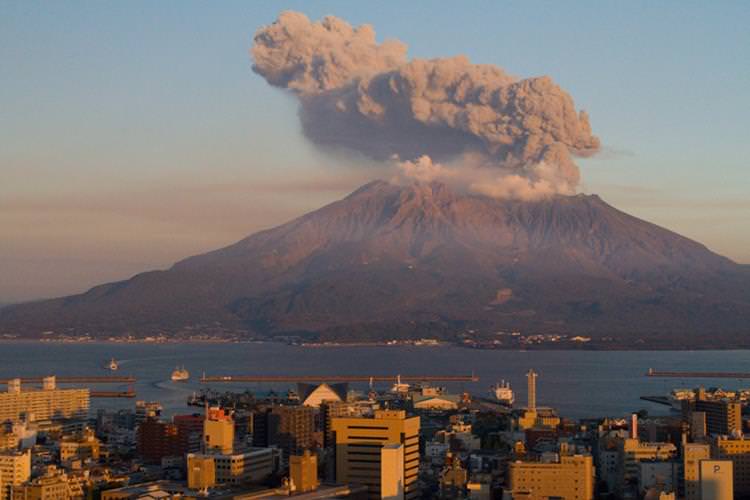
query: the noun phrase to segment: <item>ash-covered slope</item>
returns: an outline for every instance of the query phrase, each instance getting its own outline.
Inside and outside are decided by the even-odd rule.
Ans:
[[[264,335],[291,332],[355,341],[404,336],[453,336],[469,328],[487,331],[518,329],[527,332],[559,332],[618,338],[614,345],[666,346],[679,341],[704,346],[744,345],[750,322],[750,274],[746,268],[709,251],[703,245],[614,209],[596,196],[560,196],[536,202],[498,200],[475,195],[457,195],[441,183],[400,186],[376,180],[347,197],[276,228],[260,232],[228,247],[181,261],[168,270],[140,274],[129,280],[100,286],[80,295],[11,307],[0,311],[0,332],[36,335],[45,330],[98,334],[177,332],[222,328]]]

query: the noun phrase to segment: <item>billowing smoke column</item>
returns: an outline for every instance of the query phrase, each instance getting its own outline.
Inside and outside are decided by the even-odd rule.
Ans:
[[[599,150],[599,139],[592,135],[587,113],[576,111],[572,98],[548,77],[516,79],[495,66],[473,64],[465,57],[408,61],[404,43],[390,40],[377,45],[374,30],[368,24],[355,28],[342,20],[330,16],[314,23],[301,13],[283,12],[275,23],[257,30],[252,51],[254,69],[272,85],[291,90],[301,101],[300,115],[305,135],[317,145],[353,150],[374,159],[398,163],[401,175],[419,179],[460,180],[471,189],[491,196],[525,198],[558,193],[573,193],[579,181],[579,171],[571,156],[589,156]]]

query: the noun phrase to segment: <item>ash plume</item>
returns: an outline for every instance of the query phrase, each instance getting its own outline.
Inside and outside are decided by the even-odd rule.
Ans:
[[[301,13],[283,12],[273,24],[261,28],[256,32],[252,49],[253,69],[272,85],[289,90],[299,98],[303,133],[316,145],[354,151],[374,159],[397,164],[400,175],[407,176],[420,169],[404,168],[407,164],[439,165],[442,179],[475,177],[468,188],[490,196],[528,198],[575,191],[580,179],[579,170],[572,157],[590,155],[599,150],[599,139],[592,134],[587,113],[577,111],[572,98],[547,76],[519,79],[492,65],[473,64],[464,56],[434,59],[407,59],[406,45],[391,39],[378,45],[372,26],[366,25],[355,28],[340,19],[330,16],[314,23]]]

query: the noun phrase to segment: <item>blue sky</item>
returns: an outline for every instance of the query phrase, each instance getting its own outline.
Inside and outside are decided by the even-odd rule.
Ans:
[[[375,173],[316,151],[300,136],[295,102],[252,72],[248,53],[254,31],[286,9],[302,11],[314,20],[331,13],[355,24],[372,23],[379,39],[397,38],[408,44],[410,57],[440,57],[465,53],[473,62],[497,64],[518,77],[550,75],[590,114],[592,126],[604,145],[601,155],[581,162],[584,192],[598,194],[617,207],[695,239],[740,262],[750,263],[750,146],[747,117],[750,112],[750,2],[484,2],[450,3],[420,2],[64,2],[0,1],[0,252],[0,303],[80,291],[98,282],[124,278],[142,270],[163,267],[180,258],[232,242],[257,229],[274,225],[341,196]]]

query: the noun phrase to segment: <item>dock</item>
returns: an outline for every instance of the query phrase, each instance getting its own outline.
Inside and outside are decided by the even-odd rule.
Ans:
[[[472,375],[376,375],[372,376],[360,375],[291,375],[285,376],[263,375],[229,375],[209,376],[203,375],[200,380],[201,383],[235,383],[239,382],[252,383],[293,383],[297,382],[308,383],[316,383],[327,382],[331,383],[352,382],[389,382],[393,383],[402,382],[479,382],[479,376]]]
[[[721,378],[744,379],[750,379],[750,372],[713,372],[691,371],[658,371],[650,368],[646,374],[647,377],[668,378]]]

